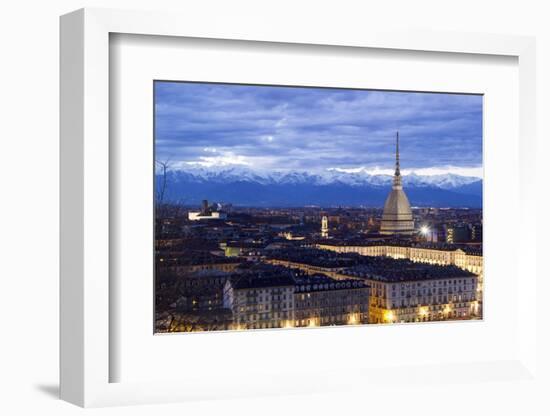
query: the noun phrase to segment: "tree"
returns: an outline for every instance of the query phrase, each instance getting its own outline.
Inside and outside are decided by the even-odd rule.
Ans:
[[[160,174],[158,176],[155,170],[156,189],[155,202],[156,218],[177,217],[182,214],[184,201],[183,199],[167,201],[167,191],[169,187],[168,172],[170,168],[170,159],[163,161],[155,160],[155,165],[159,167]]]
[[[162,206],[164,202],[167,184],[167,172],[169,164],[169,160],[164,161],[160,161],[156,160],[155,164],[160,166],[161,173],[161,177],[160,182],[157,186],[156,198],[156,202],[157,206]]]

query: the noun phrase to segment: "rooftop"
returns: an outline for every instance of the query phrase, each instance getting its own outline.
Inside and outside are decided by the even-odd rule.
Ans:
[[[205,264],[222,264],[239,263],[242,261],[237,258],[217,256],[205,251],[199,251],[187,250],[183,252],[175,254],[157,255],[157,265],[162,267],[179,266],[189,266]]]
[[[358,277],[373,280],[387,282],[414,281],[422,281],[439,279],[476,277],[476,275],[453,265],[447,265],[443,266],[424,263],[419,263],[404,259],[394,259],[386,257],[369,257],[372,261],[366,264],[359,265],[352,268],[346,269],[343,273],[352,277]]]
[[[301,270],[277,266],[261,264],[256,265],[249,265],[248,269],[243,268],[240,273],[233,274],[230,279],[234,289],[251,289],[273,287],[293,286],[296,293],[331,290],[339,290],[355,288],[367,288],[368,284],[364,281],[351,278],[342,280],[337,280],[322,274],[309,275]]]
[[[395,259],[388,257],[364,256],[354,253],[339,253],[317,249],[303,248],[297,248],[293,250],[282,250],[275,253],[271,258],[322,267],[330,268],[339,267],[345,269],[341,272],[353,278],[365,278],[384,281],[399,281],[420,280],[441,279],[457,277],[472,277],[476,275],[453,265],[441,266],[401,259]]]
[[[231,280],[231,284],[234,289],[249,289],[271,287],[277,287],[294,286],[295,282],[291,274],[275,274],[267,276],[263,276],[258,274],[246,274],[233,276]]]
[[[356,253],[337,253],[330,251],[311,248],[297,248],[278,250],[268,255],[270,259],[306,264],[313,266],[328,268],[340,268],[349,267],[369,261],[368,257],[360,255]]]
[[[336,280],[324,275],[310,275],[308,276],[302,276],[295,279],[296,283],[295,293],[334,290],[339,290],[355,288],[368,288],[367,282],[355,279],[343,280]]]

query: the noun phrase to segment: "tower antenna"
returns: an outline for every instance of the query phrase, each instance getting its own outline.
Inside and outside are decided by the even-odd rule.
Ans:
[[[396,165],[395,174],[396,176],[400,176],[400,169],[399,150],[399,133],[397,130],[396,135]]]

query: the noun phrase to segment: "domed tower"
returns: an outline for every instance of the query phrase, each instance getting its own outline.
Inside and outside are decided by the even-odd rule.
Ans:
[[[396,140],[396,164],[392,188],[385,202],[380,230],[380,234],[393,235],[411,235],[415,232],[414,227],[414,223],[412,213],[408,199],[403,189],[400,171],[399,148],[399,134],[397,131]]]

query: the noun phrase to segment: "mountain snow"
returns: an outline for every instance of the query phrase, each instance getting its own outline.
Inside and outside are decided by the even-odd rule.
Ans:
[[[280,184],[303,184],[316,185],[343,184],[351,186],[389,186],[392,181],[392,176],[383,174],[371,174],[362,169],[352,172],[333,169],[317,173],[312,173],[297,171],[261,171],[242,166],[232,166],[208,167],[192,166],[188,168],[169,171],[170,179],[176,182],[217,183],[224,183],[247,182],[265,185]],[[411,173],[403,176],[403,186],[413,186],[418,188],[427,187],[434,187],[449,190],[480,181],[480,178],[464,176],[455,174],[421,175]]]

